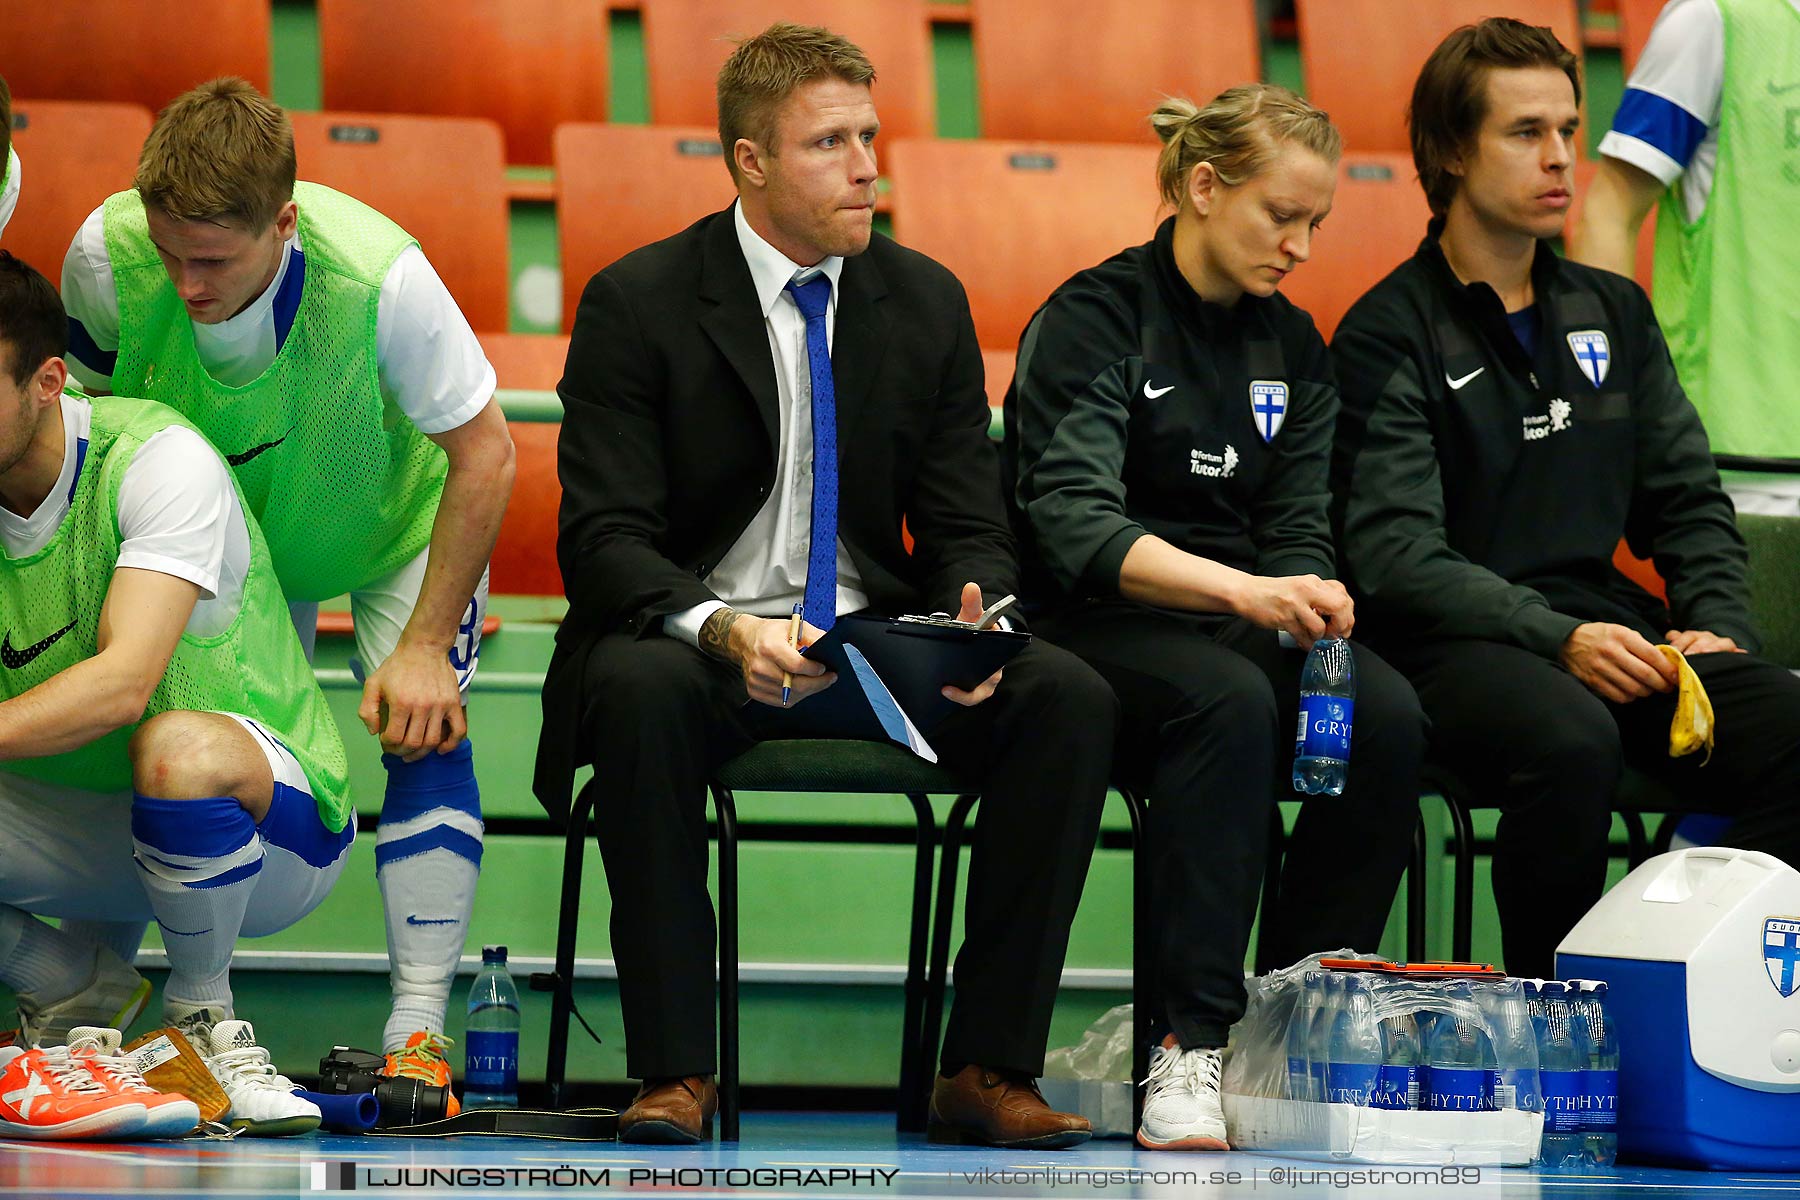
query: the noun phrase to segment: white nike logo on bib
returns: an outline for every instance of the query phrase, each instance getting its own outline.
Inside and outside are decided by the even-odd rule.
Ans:
[[[1459,390],[1486,370],[1484,366],[1460,378],[1455,379],[1451,378],[1446,374],[1446,381],[1452,390]]]
[[[1159,398],[1164,395],[1173,390],[1173,385],[1169,385],[1159,389],[1153,388],[1149,381],[1146,381],[1143,389],[1143,393],[1146,398],[1153,399]]]

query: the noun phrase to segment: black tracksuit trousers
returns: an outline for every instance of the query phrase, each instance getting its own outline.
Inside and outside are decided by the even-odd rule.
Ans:
[[[1092,665],[1112,686],[1122,709],[1114,778],[1140,791],[1148,803],[1147,846],[1153,861],[1158,1013],[1185,1048],[1222,1046],[1246,1002],[1243,967],[1265,868],[1270,809],[1278,799],[1296,799],[1291,774],[1303,652],[1279,646],[1277,634],[1232,617],[1183,613],[1122,600],[1075,606],[1033,626]],[[1263,968],[1286,965],[1311,952],[1346,947],[1372,952],[1380,937],[1413,843],[1425,731],[1418,701],[1405,678],[1360,644],[1355,651],[1357,693],[1348,783],[1344,795],[1308,797],[1286,851],[1278,912],[1264,914]]]

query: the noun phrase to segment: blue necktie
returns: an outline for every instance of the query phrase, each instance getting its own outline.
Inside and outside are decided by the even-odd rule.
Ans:
[[[807,353],[810,380],[813,447],[812,502],[808,565],[803,606],[803,619],[820,630],[829,630],[835,621],[837,582],[836,565],[838,473],[834,386],[825,319],[832,281],[821,273],[803,282],[790,282],[787,286],[805,320]]]

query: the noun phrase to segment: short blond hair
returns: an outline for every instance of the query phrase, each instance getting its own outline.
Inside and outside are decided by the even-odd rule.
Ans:
[[[242,78],[226,77],[209,81],[173,100],[159,115],[141,153],[134,185],[145,205],[174,220],[230,221],[257,230],[273,222],[293,194],[296,165],[292,125],[284,111]]]
[[[1300,144],[1334,165],[1342,155],[1342,138],[1326,113],[1284,87],[1260,83],[1229,88],[1201,108],[1186,98],[1169,98],[1149,116],[1151,126],[1164,144],[1155,169],[1163,199],[1177,210],[1184,204],[1188,178],[1196,165],[1208,161],[1223,184],[1236,187],[1259,174],[1286,143]]]
[[[771,154],[775,153],[777,109],[799,85],[820,78],[836,78],[852,84],[870,85],[877,74],[864,52],[847,39],[822,27],[777,22],[753,37],[738,44],[719,71],[716,88],[719,134],[727,166],[736,179],[734,144],[740,139],[752,140]]]

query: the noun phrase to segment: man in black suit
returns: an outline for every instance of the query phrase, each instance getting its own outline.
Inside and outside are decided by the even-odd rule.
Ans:
[[[762,738],[818,734],[824,705],[805,702],[836,679],[788,645],[789,614],[803,602],[809,644],[843,612],[956,611],[966,620],[1018,585],[973,328],[962,287],[942,266],[871,233],[875,185],[873,69],[856,46],[822,29],[778,24],[738,46],[719,75],[720,135],[740,197],[733,207],[624,258],[590,280],[579,307],[561,394],[566,408],[558,459],[564,492],[557,552],[571,606],[548,677],[536,792],[553,814],[565,814],[573,770],[594,763],[598,835],[613,899],[612,931],[631,1074],[645,1082],[619,1126],[624,1140],[693,1141],[708,1135],[714,1105],[714,919],[706,887],[705,781],[717,766]],[[1090,1136],[1085,1119],[1051,1111],[1035,1089],[1067,941],[1097,831],[1117,713],[1110,689],[1075,657],[1035,643],[975,690],[943,689],[960,707],[929,735],[944,762],[983,781],[955,996],[930,1109],[934,1135],[1011,1146],[1071,1146]],[[782,704],[783,673],[792,674],[792,703]]]

